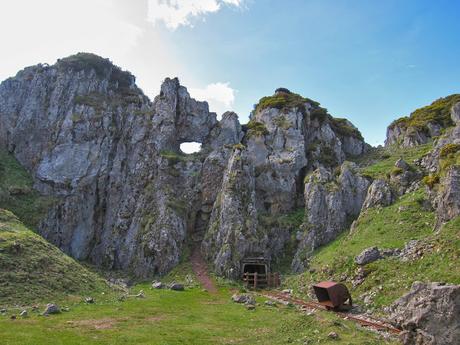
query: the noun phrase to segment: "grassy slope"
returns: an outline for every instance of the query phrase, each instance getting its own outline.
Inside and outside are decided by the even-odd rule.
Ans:
[[[33,189],[33,183],[32,179],[28,173],[16,160],[12,155],[0,149],[0,208],[7,209],[11,211],[15,214],[28,226],[32,228],[36,227],[48,208],[54,200],[52,198],[40,196],[38,192]]]
[[[24,226],[11,212],[0,209],[0,305],[25,304],[52,298],[61,298],[65,295],[72,294],[78,294],[83,295],[90,292],[108,290],[103,280],[63,253],[59,249],[47,242],[41,237]]]
[[[389,304],[409,290],[413,281],[441,281],[460,284],[460,218],[452,220],[437,235],[433,231],[435,218],[434,213],[423,208],[422,203],[426,196],[423,188],[402,197],[392,205],[384,208],[372,208],[361,216],[353,233],[346,232],[333,242],[317,250],[312,258],[311,265],[315,272],[291,276],[286,279],[285,285],[292,287],[301,294],[306,294],[312,283],[323,280],[344,281],[349,287],[358,267],[354,262],[354,257],[367,248],[374,246],[381,248],[402,248],[409,240],[421,239],[434,246],[433,250],[416,261],[404,262],[394,258],[387,258],[367,265],[366,269],[369,273],[363,284],[351,290],[354,299],[359,301],[362,294],[372,291],[375,295],[372,305],[378,309]],[[420,147],[406,149],[388,148],[373,151],[359,161],[362,173],[375,178],[385,178],[394,166],[396,160],[401,157],[410,163],[426,154],[432,148],[431,143]]]
[[[350,322],[339,319],[331,313],[321,312],[308,316],[289,307],[268,307],[262,304],[253,311],[248,311],[244,306],[230,302],[230,297],[233,292],[227,288],[220,288],[218,293],[214,295],[204,292],[199,288],[188,289],[182,293],[166,290],[151,290],[147,284],[137,286],[132,290],[133,295],[142,288],[146,295],[145,300],[131,297],[123,301],[113,297],[95,296],[96,301],[95,305],[87,305],[81,302],[69,304],[71,311],[48,317],[39,316],[34,313],[27,319],[10,320],[9,315],[0,317],[0,333],[2,337],[2,344],[35,344],[153,344],[157,345],[192,344],[202,345],[211,344],[303,344],[308,338],[312,343],[329,344],[360,344],[364,345],[397,344],[393,342],[386,342],[378,336],[362,329]],[[341,335],[339,340],[328,339],[328,334],[333,331]],[[263,304],[264,298],[257,301]]]

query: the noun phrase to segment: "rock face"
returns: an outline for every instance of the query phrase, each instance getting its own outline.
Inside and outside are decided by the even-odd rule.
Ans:
[[[277,217],[306,207],[309,224],[321,224],[313,227],[312,235],[301,232],[295,267],[300,268],[305,253],[335,238],[360,211],[370,182],[358,175],[350,165],[342,165],[338,178],[332,173],[346,158],[362,154],[368,149],[357,129],[347,120],[333,118],[317,103],[283,89],[259,104],[247,126],[241,126],[235,113],[228,112],[218,121],[205,102],[194,101],[177,79],[165,79],[160,94],[151,102],[135,84],[135,78],[107,60],[91,54],[79,54],[58,61],[54,66],[40,65],[27,68],[0,84],[0,146],[12,153],[33,175],[36,188],[41,192],[55,197],[56,201],[38,230],[47,239],[75,258],[89,261],[101,267],[130,271],[140,278],[166,273],[176,265],[185,245],[192,243],[200,246],[218,274],[236,278],[240,274],[240,259],[256,253],[264,255],[268,259],[278,257],[291,237],[288,228],[261,223],[260,218]],[[198,154],[186,155],[179,150],[182,142],[201,142],[202,150]],[[316,168],[324,183],[311,180],[304,187],[304,178]]]
[[[363,205],[363,209],[366,209],[377,206],[387,206],[393,203],[394,199],[393,191],[391,189],[390,185],[384,180],[376,179],[371,184],[367,193],[366,198]]]
[[[403,329],[401,337],[403,344],[408,345],[424,344],[435,345],[451,345],[458,344],[458,339],[460,339],[460,286],[456,285],[442,285],[438,283],[425,283],[415,282],[410,292],[402,297],[393,304],[391,308],[391,318],[395,324]]]
[[[387,129],[387,134],[385,146],[396,145],[403,147],[412,147],[423,144],[442,134],[443,130],[452,126],[458,118],[460,95],[456,94],[439,99],[428,106],[416,110],[408,117],[401,118],[393,122]],[[454,119],[451,118],[451,113],[454,113]]]
[[[305,205],[307,217],[304,226],[303,233],[298,234],[300,241],[292,266],[294,271],[301,271],[305,269],[310,254],[317,248],[333,240],[350,225],[352,219],[357,218],[360,213],[370,182],[365,178],[355,172],[356,165],[349,163],[344,163],[340,169],[340,173],[338,177],[334,177],[331,172],[323,168],[319,168],[309,177],[305,186]]]

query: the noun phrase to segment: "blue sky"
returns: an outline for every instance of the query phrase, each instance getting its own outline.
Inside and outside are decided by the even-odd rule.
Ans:
[[[263,96],[272,94],[275,88],[282,86],[318,101],[335,116],[349,118],[362,132],[367,141],[373,145],[384,142],[386,126],[393,120],[442,96],[460,92],[460,1],[392,0],[379,1],[345,0],[143,0],[129,2],[118,0],[81,0],[78,6],[55,0],[0,2],[0,37],[6,46],[1,79],[14,74],[19,67],[40,62],[51,62],[60,57],[80,51],[91,51],[107,57],[135,74],[141,87],[153,98],[165,76],[178,76],[195,97],[209,99],[211,108],[220,113],[226,109],[234,110],[239,114],[241,122],[246,122],[253,105]],[[33,6],[37,2],[41,7],[32,8],[30,18],[24,18],[24,6]],[[16,20],[22,23],[19,33],[15,30]],[[35,44],[34,31],[40,38],[40,44]],[[94,15],[88,14],[88,8],[94,9]],[[50,25],[46,24],[46,15],[50,16]]]

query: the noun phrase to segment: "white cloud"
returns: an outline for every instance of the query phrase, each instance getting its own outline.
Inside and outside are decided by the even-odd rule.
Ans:
[[[95,53],[112,59],[118,64],[136,45],[144,30],[135,24],[128,21],[117,13],[115,0],[81,0],[77,2],[57,0],[42,0],[38,1],[22,0],[16,0],[0,5],[0,36],[2,43],[2,68],[0,72],[0,79],[2,80],[14,74],[23,67],[41,62],[54,63],[57,58],[64,57],[82,51]]]
[[[201,100],[206,100],[209,104],[210,110],[218,113],[219,115],[228,110],[230,110],[234,103],[236,90],[235,90],[229,86],[229,83],[215,82],[217,83],[212,83],[201,89],[199,88],[190,88],[189,92],[192,97]]]
[[[244,0],[148,0],[148,20],[154,24],[162,20],[168,28],[174,30],[181,26],[192,26],[192,19],[201,17],[207,14],[216,12],[220,9],[222,4],[225,4],[240,7]]]

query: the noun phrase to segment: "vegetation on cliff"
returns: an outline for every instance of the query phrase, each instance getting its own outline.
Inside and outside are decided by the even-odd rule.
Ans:
[[[435,123],[444,128],[449,127],[453,125],[450,112],[452,107],[458,102],[460,102],[460,94],[455,94],[442,98],[435,101],[430,105],[417,109],[407,117],[403,117],[396,120],[391,123],[390,128],[397,126],[407,129],[412,128],[424,132],[428,131],[428,123]]]

